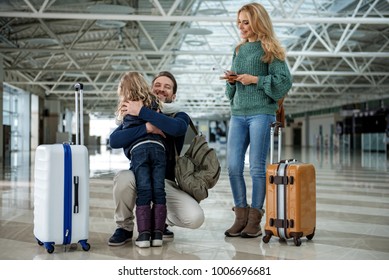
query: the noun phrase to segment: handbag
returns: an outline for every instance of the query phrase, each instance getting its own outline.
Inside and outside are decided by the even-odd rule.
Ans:
[[[278,109],[276,111],[276,121],[281,123],[281,127],[285,128],[285,113],[283,103],[285,97],[284,97],[279,100],[278,101]]]

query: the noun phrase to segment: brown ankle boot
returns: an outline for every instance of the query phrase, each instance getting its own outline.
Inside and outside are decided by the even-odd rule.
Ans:
[[[232,209],[235,213],[235,219],[234,223],[231,228],[225,231],[225,235],[229,237],[235,237],[240,236],[242,229],[244,229],[247,223],[249,208],[243,208],[235,207]]]
[[[264,210],[263,209],[259,210],[254,208],[250,208],[248,216],[248,219],[246,227],[242,230],[241,235],[241,237],[246,238],[253,238],[262,235],[260,223],[262,218],[264,214]]]

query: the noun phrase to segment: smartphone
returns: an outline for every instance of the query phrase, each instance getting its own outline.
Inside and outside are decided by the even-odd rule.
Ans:
[[[224,72],[225,76],[221,76],[220,79],[223,79],[228,80],[230,78],[236,78],[237,76],[237,74],[228,70],[224,70]]]
[[[237,74],[231,71],[227,70],[224,71],[224,72],[226,76],[237,76]]]

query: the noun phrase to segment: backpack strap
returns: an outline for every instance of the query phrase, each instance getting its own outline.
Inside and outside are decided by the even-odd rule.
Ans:
[[[192,123],[192,119],[189,117],[190,124],[189,122],[189,124],[192,130],[195,134],[196,135],[198,135],[199,134],[193,122]]]
[[[194,124],[191,118],[188,115],[189,119],[189,124],[191,128],[195,135],[195,136],[199,134],[199,133]],[[174,145],[175,153],[176,160],[179,156],[175,143],[175,141],[173,141]],[[176,114],[175,112],[174,114],[170,115],[174,118]]]
[[[198,135],[199,133],[194,124],[191,118],[188,116],[189,118],[189,124],[191,128],[195,135]],[[170,116],[174,118],[176,114],[176,113],[175,113]]]

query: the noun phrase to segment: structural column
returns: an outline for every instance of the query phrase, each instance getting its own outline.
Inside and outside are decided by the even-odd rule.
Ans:
[[[306,143],[301,144],[303,145],[301,146],[310,147],[310,140],[309,142],[310,136],[310,125],[309,118],[310,120],[308,113],[305,113],[305,120],[304,122],[305,128],[303,128],[304,130],[304,136],[305,134],[304,141]]]
[[[4,79],[4,74],[3,59],[0,55],[0,133],[1,137],[0,138],[0,161],[2,165],[4,162],[4,139],[3,141],[4,136],[3,119],[3,91],[4,85],[3,87]]]

